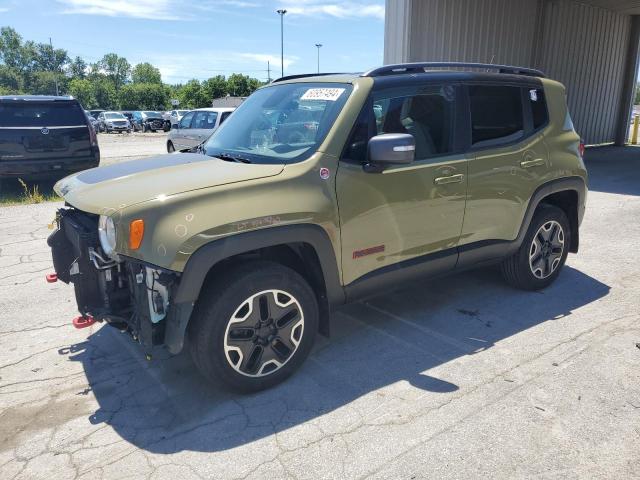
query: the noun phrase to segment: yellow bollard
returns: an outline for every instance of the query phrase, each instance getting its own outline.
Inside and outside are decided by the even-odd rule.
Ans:
[[[632,134],[632,138],[631,142],[633,146],[638,144],[638,136],[640,124],[640,115],[635,115],[634,117]]]

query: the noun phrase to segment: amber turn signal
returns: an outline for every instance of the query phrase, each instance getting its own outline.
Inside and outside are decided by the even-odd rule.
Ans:
[[[141,245],[144,233],[144,221],[141,219],[137,219],[130,222],[129,243],[129,248],[132,250],[137,250]]]

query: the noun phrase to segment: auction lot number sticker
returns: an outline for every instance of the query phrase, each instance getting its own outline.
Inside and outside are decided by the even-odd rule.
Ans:
[[[336,101],[341,95],[345,90],[344,88],[311,88],[306,91],[299,100],[309,100],[332,101]]]

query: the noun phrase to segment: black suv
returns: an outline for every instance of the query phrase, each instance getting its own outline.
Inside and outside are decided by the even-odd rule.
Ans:
[[[100,157],[96,134],[79,102],[72,97],[58,96],[0,96],[0,178],[11,178],[36,179],[62,177],[74,172],[98,166]]]

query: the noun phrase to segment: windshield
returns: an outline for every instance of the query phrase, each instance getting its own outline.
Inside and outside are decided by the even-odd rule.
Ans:
[[[123,115],[119,113],[105,113],[104,116],[107,119],[125,119],[124,115]]]
[[[291,163],[305,159],[315,152],[328,133],[352,90],[351,84],[335,83],[291,83],[271,86],[258,90],[247,99],[224,124],[219,127],[204,145],[205,154],[212,156],[234,157],[243,161],[255,163]]]
[[[159,112],[155,111],[144,111],[141,113],[145,116],[150,117],[161,117],[161,115]]]

